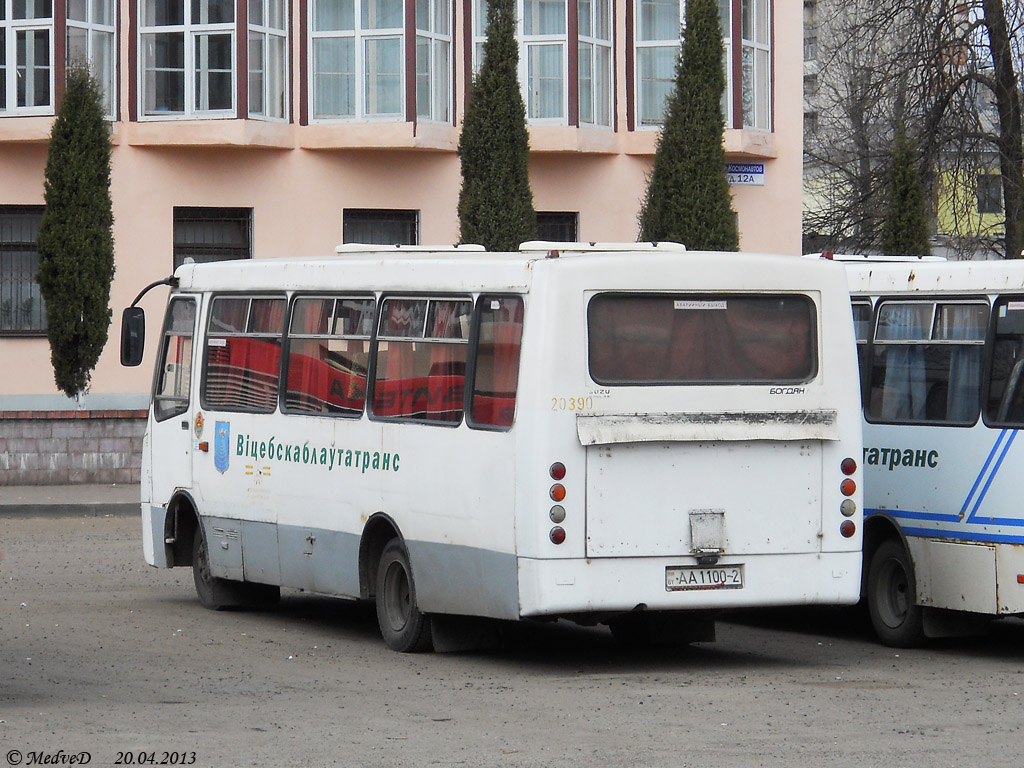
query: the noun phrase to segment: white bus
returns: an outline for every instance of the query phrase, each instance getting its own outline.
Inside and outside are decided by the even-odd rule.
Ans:
[[[175,272],[160,344],[142,466],[144,559],[154,567],[192,566],[200,602],[210,608],[274,600],[282,586],[353,599],[374,599],[384,641],[397,651],[467,647],[486,619],[568,619],[585,624],[607,623],[620,639],[713,639],[715,610],[737,607],[855,602],[859,598],[861,561],[860,428],[852,322],[843,267],[798,258],[691,252],[673,244],[613,246],[533,243],[512,254],[465,249],[350,252],[317,259],[279,259],[183,266]],[[127,364],[141,360],[140,309],[127,309],[121,351]]]
[[[865,576],[864,595],[877,636],[889,646],[913,646],[927,637],[961,635],[984,627],[992,617],[1024,613],[1024,507],[1017,483],[1024,471],[1024,443],[1015,440],[1024,418],[1024,261],[950,262],[939,260],[842,259],[847,260],[863,390],[864,440]]]

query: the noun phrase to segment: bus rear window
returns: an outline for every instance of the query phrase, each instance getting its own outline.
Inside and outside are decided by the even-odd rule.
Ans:
[[[611,385],[740,384],[805,382],[816,376],[816,312],[812,301],[804,295],[744,295],[620,294],[610,293],[593,297],[588,308],[590,374],[596,383]]]

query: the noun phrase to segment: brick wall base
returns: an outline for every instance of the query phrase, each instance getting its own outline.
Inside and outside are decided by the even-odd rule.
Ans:
[[[93,410],[89,411],[0,411],[0,485],[126,484],[139,482],[142,442],[146,421],[146,412],[133,410]]]

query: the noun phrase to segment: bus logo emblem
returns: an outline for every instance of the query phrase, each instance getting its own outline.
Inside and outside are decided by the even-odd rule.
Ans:
[[[230,440],[230,422],[226,422],[216,421],[215,428],[214,463],[217,470],[222,473],[226,472],[229,466],[230,448],[229,444]]]

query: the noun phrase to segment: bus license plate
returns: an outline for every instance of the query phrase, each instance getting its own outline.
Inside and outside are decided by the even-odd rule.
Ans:
[[[730,589],[743,588],[744,583],[743,565],[730,565],[713,567],[689,566],[666,567],[665,583],[668,591]]]

